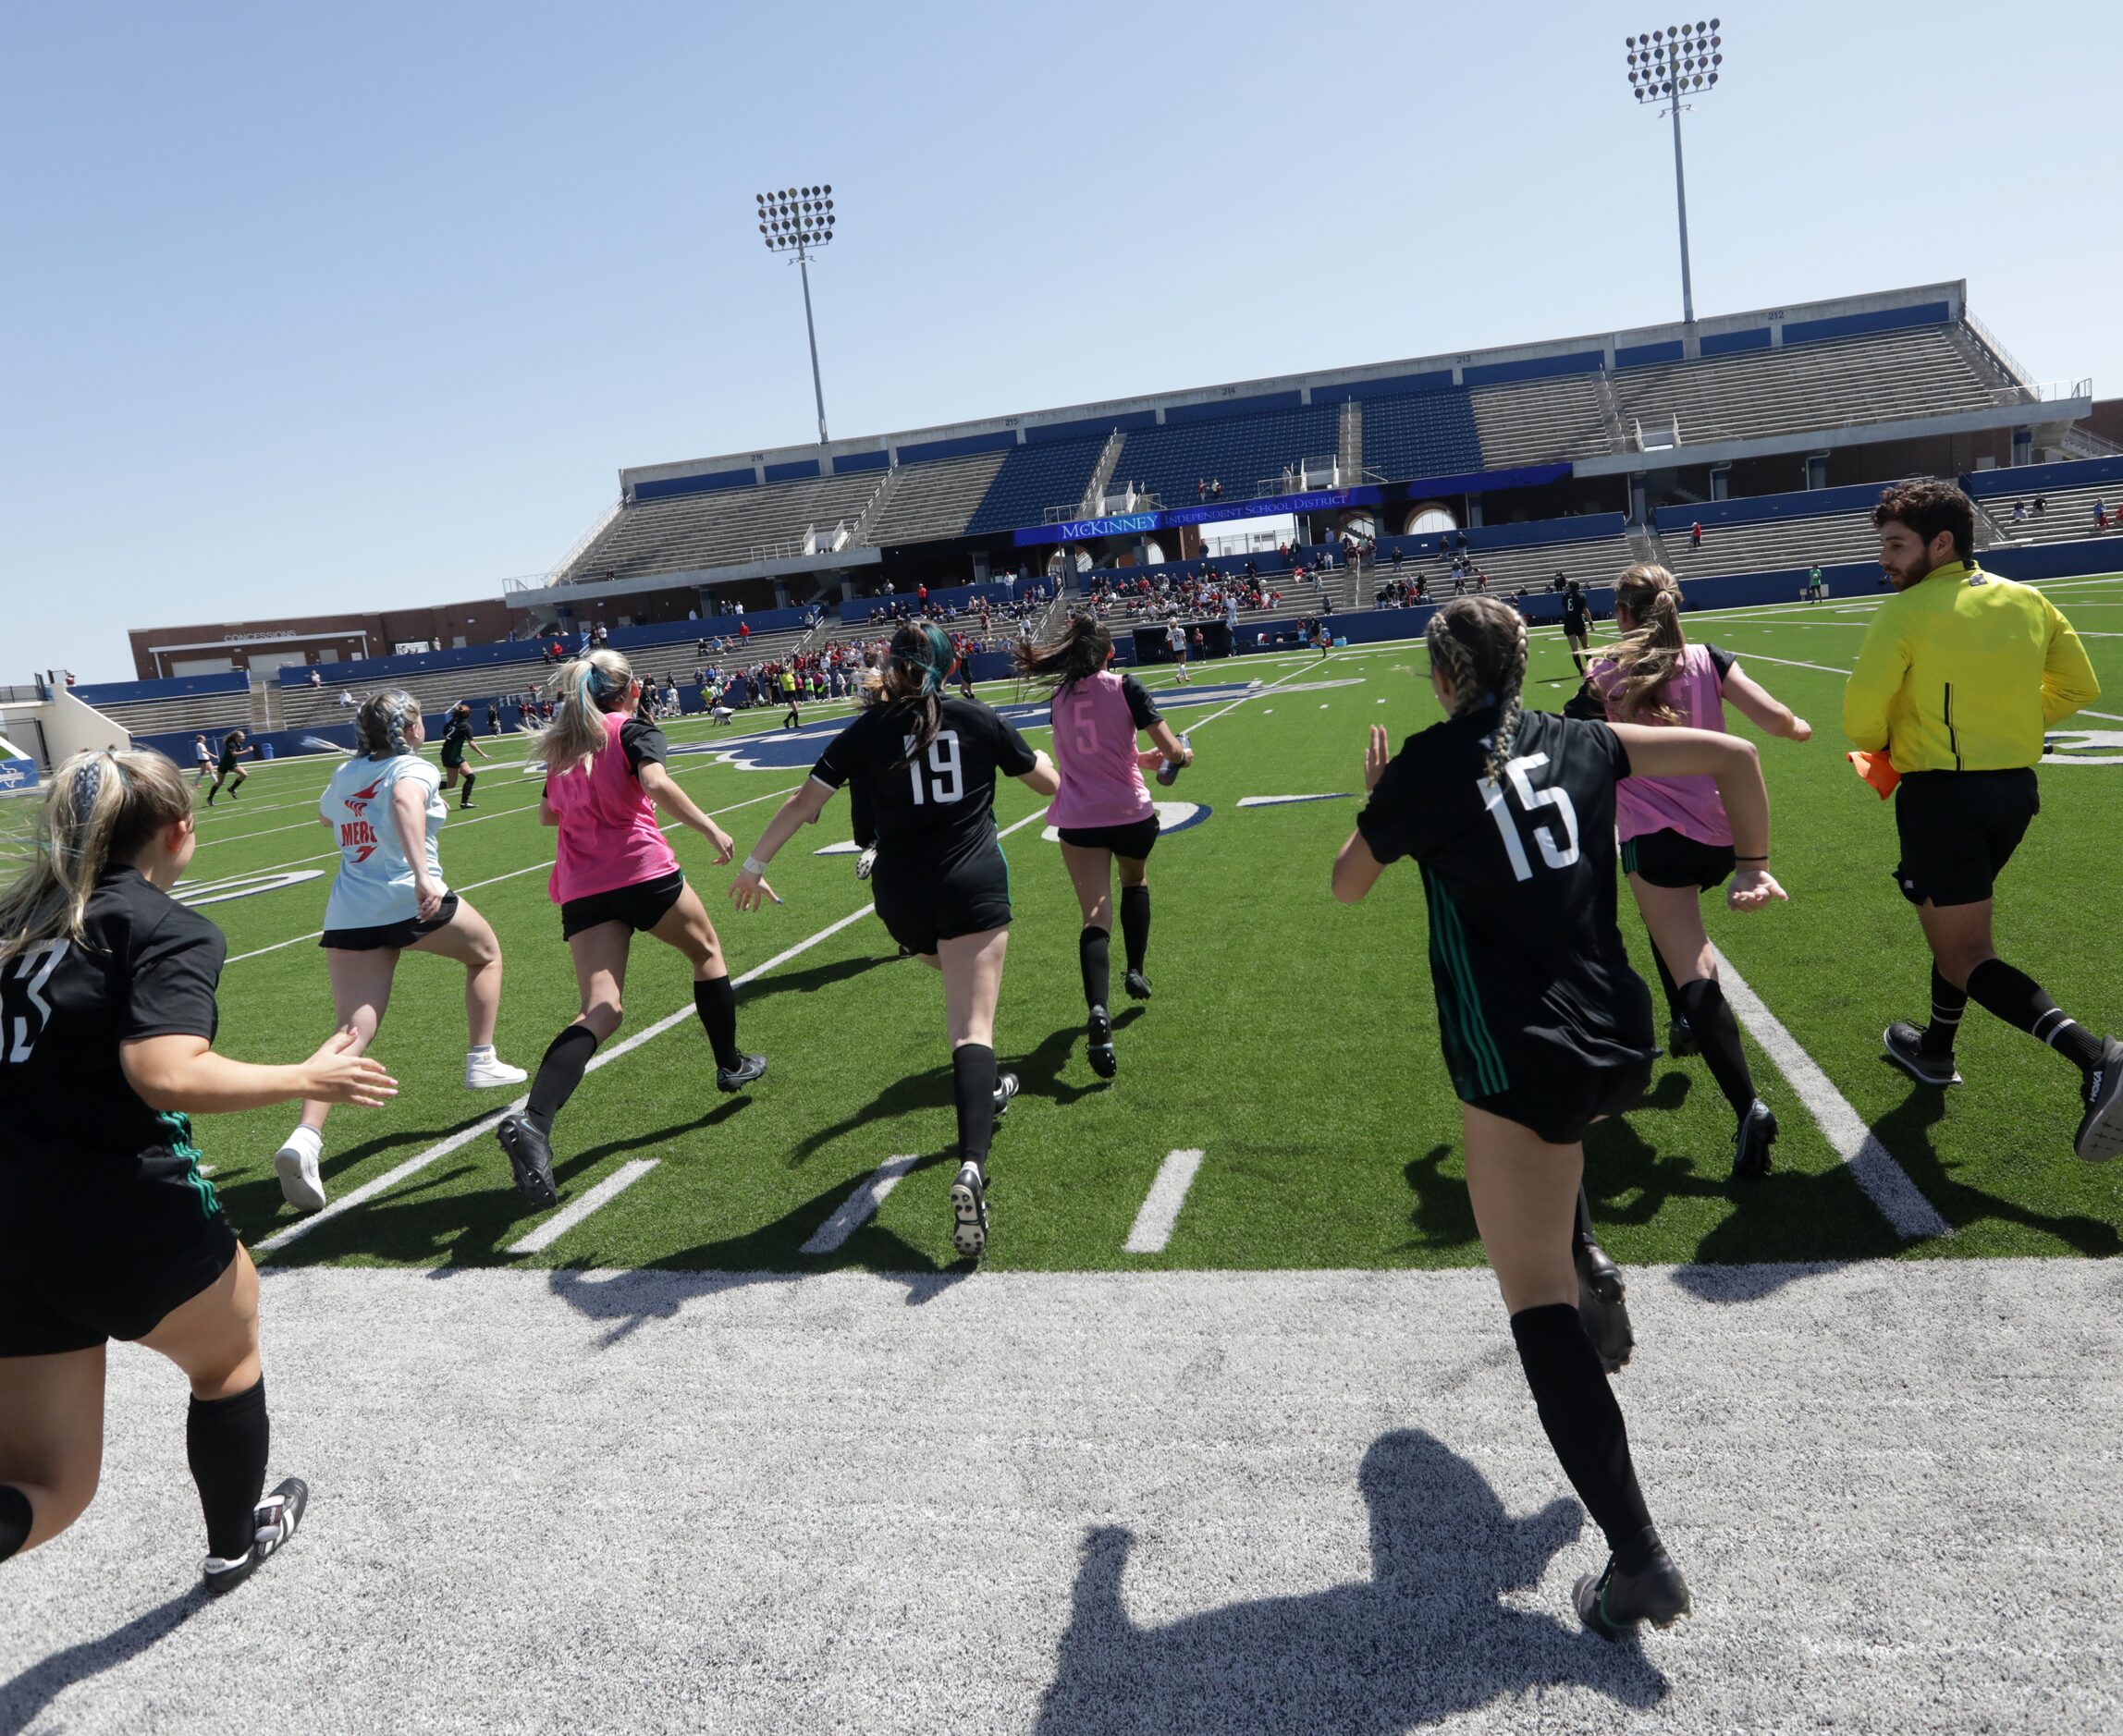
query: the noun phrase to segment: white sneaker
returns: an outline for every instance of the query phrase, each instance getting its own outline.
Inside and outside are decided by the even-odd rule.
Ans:
[[[465,1074],[465,1088],[476,1090],[490,1089],[521,1084],[529,1077],[526,1070],[490,1056],[482,1057],[468,1057]]]
[[[320,1145],[292,1138],[276,1152],[274,1161],[286,1201],[300,1212],[313,1213],[322,1210],[327,1202],[319,1169]]]
[[[866,881],[871,877],[877,854],[877,846],[871,846],[862,850],[857,856],[854,872],[858,881]]]

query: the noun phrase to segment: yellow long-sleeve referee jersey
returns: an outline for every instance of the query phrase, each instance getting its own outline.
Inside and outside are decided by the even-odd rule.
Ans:
[[[2101,690],[2081,643],[2068,622],[2044,594],[2031,587],[1983,572],[1971,562],[1945,565],[1881,605],[1869,628],[1843,697],[1846,735],[1861,750],[1887,752],[1897,772],[1997,770],[2034,766],[2042,757],[2043,728],[2098,698]]]

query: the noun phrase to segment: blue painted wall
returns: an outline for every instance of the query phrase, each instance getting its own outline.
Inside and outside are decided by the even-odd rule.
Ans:
[[[221,693],[249,692],[252,679],[247,671],[227,671],[193,676],[123,682],[78,685],[70,691],[76,698],[92,706],[107,703],[122,703],[158,699],[170,700]]]
[[[1974,472],[1959,478],[1962,486],[1973,498],[1985,499],[2000,496],[2028,496],[2039,492],[2074,488],[2113,481],[2123,484],[2123,456]]]

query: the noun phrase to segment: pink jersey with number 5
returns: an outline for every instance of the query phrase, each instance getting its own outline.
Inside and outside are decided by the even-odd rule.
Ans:
[[[1049,811],[1049,821],[1057,826],[1093,827],[1123,825],[1145,819],[1154,812],[1154,803],[1136,760],[1138,731],[1160,720],[1160,714],[1138,680],[1109,669],[1063,688],[1055,694],[1051,706],[1055,759],[1062,782]]]

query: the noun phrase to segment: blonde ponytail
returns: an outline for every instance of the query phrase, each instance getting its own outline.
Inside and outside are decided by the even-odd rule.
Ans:
[[[1678,721],[1678,714],[1661,697],[1662,690],[1678,669],[1687,642],[1679,619],[1680,584],[1668,569],[1654,564],[1639,564],[1626,570],[1616,582],[1616,610],[1626,610],[1635,625],[1611,654],[1615,666],[1603,695],[1621,721],[1636,722],[1646,714],[1668,725]]]
[[[0,896],[0,964],[52,939],[83,940],[85,909],[99,877],[111,863],[129,862],[166,826],[190,817],[191,797],[176,765],[158,752],[145,750],[98,750],[76,754],[56,768],[40,811],[29,865]]]
[[[630,663],[621,654],[607,648],[595,650],[563,666],[547,684],[546,691],[558,704],[554,720],[540,733],[533,753],[544,761],[549,773],[558,775],[589,764],[607,744],[604,715],[625,704],[633,679]]]

